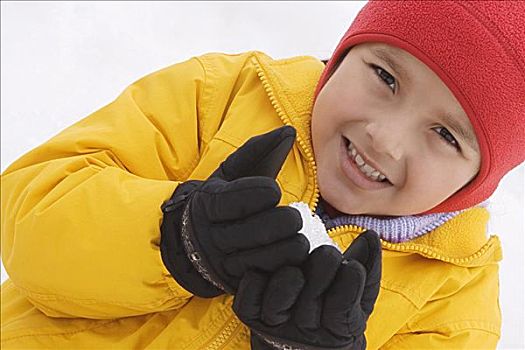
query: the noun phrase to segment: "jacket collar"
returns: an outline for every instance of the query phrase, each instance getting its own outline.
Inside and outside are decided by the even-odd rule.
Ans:
[[[311,56],[298,56],[285,59],[275,60],[264,53],[259,51],[254,51],[251,59],[256,68],[259,77],[272,104],[285,124],[292,125],[297,131],[297,139],[306,155],[310,158],[313,167],[315,167],[310,129],[315,88],[325,66],[319,59]],[[429,258],[441,260],[455,265],[472,267],[495,263],[502,259],[501,245],[498,237],[494,235],[487,238],[487,224],[489,217],[489,211],[482,207],[474,207],[463,212],[427,234],[410,241],[398,244],[382,242],[384,248],[391,250],[416,253]]]

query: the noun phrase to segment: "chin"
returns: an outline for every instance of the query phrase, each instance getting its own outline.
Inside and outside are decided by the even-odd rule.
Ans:
[[[388,214],[383,213],[373,212],[368,211],[361,208],[352,208],[351,206],[340,203],[336,200],[331,200],[328,198],[323,197],[326,209],[331,217],[337,216],[348,215],[364,215],[373,217],[378,218],[392,218],[401,215],[395,215],[391,213],[386,213]]]
[[[327,197],[323,196],[324,203],[327,211],[329,212],[330,216],[334,216],[335,215],[339,216],[344,215],[359,215],[358,211],[360,211],[356,208],[352,208],[347,205],[346,206],[342,203],[339,203],[338,198],[333,199],[328,196]],[[341,199],[340,196],[339,199]]]

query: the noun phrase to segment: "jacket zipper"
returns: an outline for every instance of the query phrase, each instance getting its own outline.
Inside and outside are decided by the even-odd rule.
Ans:
[[[429,257],[451,263],[462,264],[467,263],[481,256],[489,249],[492,244],[493,238],[491,237],[483,246],[480,250],[468,257],[457,258],[445,256],[430,247],[425,247],[413,244],[391,243],[380,239],[382,247],[391,250],[406,252],[414,252],[424,256]],[[293,127],[291,121],[284,111],[275,97],[274,93],[262,67],[257,59],[254,55],[251,59],[254,64],[258,75],[269,98],[272,105],[278,114],[284,124]],[[317,184],[317,169],[311,149],[301,137],[297,134],[297,140],[300,146],[300,149],[308,161],[309,167],[312,171],[312,175],[314,190],[314,195],[312,200],[309,204],[311,211],[315,212],[319,199],[320,194]],[[338,234],[348,230],[353,230],[360,233],[366,230],[364,228],[354,225],[343,225],[332,228],[328,232],[329,235]]]
[[[474,259],[478,258],[486,252],[490,247],[492,243],[492,238],[487,241],[476,253],[468,257],[456,258],[445,256],[431,248],[413,244],[404,244],[387,242],[380,238],[382,247],[391,250],[405,252],[413,252],[428,257],[441,260],[449,263],[458,264],[464,264],[469,262]],[[367,230],[365,228],[355,225],[341,225],[328,230],[329,237],[332,237],[351,231],[355,232],[359,234]]]
[[[237,319],[235,315],[232,315],[222,328],[217,334],[217,335],[212,338],[213,340],[208,343],[202,348],[208,350],[217,350],[223,348],[228,342],[232,340],[235,334],[237,334],[241,327],[241,322]]]
[[[291,122],[291,121],[285,113],[275,97],[270,84],[259,62],[254,55],[251,60],[255,64],[257,75],[258,75],[269,98],[272,105],[278,114],[283,123],[286,125],[294,127]],[[312,171],[312,175],[314,190],[314,196],[312,200],[309,204],[310,210],[314,212],[319,199],[319,191],[317,185],[317,175],[316,171],[317,167],[312,152],[306,143],[298,133],[296,139],[300,146],[300,149],[308,161],[309,167]]]

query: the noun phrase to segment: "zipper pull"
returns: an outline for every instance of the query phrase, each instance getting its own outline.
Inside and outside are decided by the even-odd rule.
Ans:
[[[164,213],[168,213],[175,210],[184,204],[184,203],[186,199],[190,194],[191,193],[189,193],[185,194],[179,195],[167,201],[162,204],[161,208]]]

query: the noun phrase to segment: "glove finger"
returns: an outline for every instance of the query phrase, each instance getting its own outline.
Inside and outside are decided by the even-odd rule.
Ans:
[[[267,177],[256,176],[242,178],[228,182],[218,179],[207,180],[201,187],[195,190],[195,194],[192,200],[192,213],[201,213],[206,216],[206,221],[214,223],[242,219],[277,206],[281,198],[281,191],[277,183],[274,179]]]
[[[326,245],[322,245],[311,252],[305,264],[303,269],[306,280],[306,283],[293,310],[295,324],[302,329],[316,329],[320,328],[321,322],[322,294],[327,290],[335,277],[342,260],[342,254],[334,247]]]
[[[325,295],[321,319],[323,327],[335,335],[340,336],[358,335],[363,333],[366,325],[366,317],[360,305],[366,277],[366,272],[363,266],[357,261],[353,259],[347,262],[343,261],[332,284]]]
[[[282,266],[289,265],[297,266],[304,262],[308,257],[309,243],[306,237],[301,234],[297,234],[294,238],[289,239],[266,246],[241,252],[227,256],[224,261],[224,270],[231,276],[239,278],[247,271],[256,269],[267,272],[271,272],[275,271]]]
[[[212,238],[216,247],[227,254],[237,251],[255,248],[271,244],[286,239],[293,238],[303,226],[301,215],[297,209],[287,206],[282,206],[270,209],[237,222],[216,224],[212,231]]]
[[[290,317],[291,308],[296,301],[304,285],[305,281],[303,274],[300,268],[293,266],[285,266],[280,269],[274,274],[271,277],[264,294],[262,306],[261,318],[264,323],[269,326],[275,326],[286,322]]]
[[[380,289],[380,283],[382,271],[382,256],[381,243],[378,234],[372,230],[367,230],[355,239],[347,250],[343,253],[343,258],[347,260],[354,259],[360,262],[365,267],[366,273],[366,280],[361,303],[361,306],[364,312],[369,316],[372,311]]]
[[[296,131],[292,126],[284,126],[266,133],[251,138],[229,156],[209,178],[216,177],[228,181],[243,177],[254,176],[265,176],[275,179],[295,141]]]
[[[236,292],[232,306],[233,310],[239,319],[248,325],[254,321],[259,321],[261,316],[261,311],[264,293],[268,281],[268,277],[261,273],[253,271],[248,271],[243,277]]]

